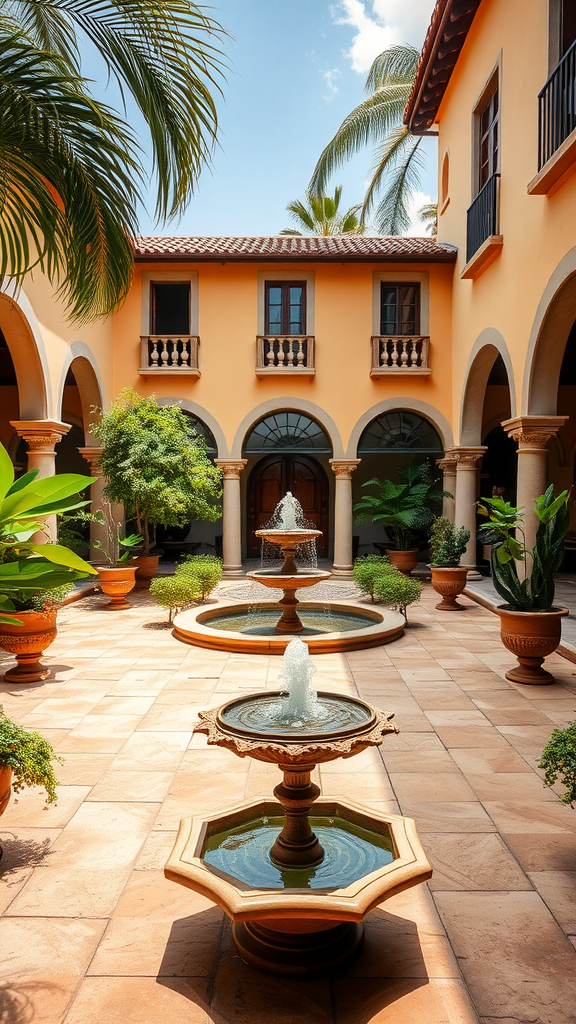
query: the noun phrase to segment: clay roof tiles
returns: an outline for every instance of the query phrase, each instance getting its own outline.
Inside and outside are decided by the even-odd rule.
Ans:
[[[452,246],[438,243],[432,237],[416,237],[343,235],[339,236],[271,236],[248,237],[204,236],[159,236],[141,237],[136,240],[135,256],[138,262],[157,260],[198,262],[267,261],[397,262],[407,261],[454,262],[457,250]]]

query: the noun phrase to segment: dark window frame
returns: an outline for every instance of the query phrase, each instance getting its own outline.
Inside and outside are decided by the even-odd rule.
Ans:
[[[188,327],[187,331],[174,332],[168,332],[174,334],[180,334],[191,337],[192,313],[192,282],[189,280],[162,280],[156,281],[152,280],[150,283],[150,336],[162,336],[166,333],[156,330],[156,288],[165,286],[186,288],[188,293]]]
[[[400,282],[383,280],[380,284],[380,337],[405,337],[420,336],[421,330],[421,285],[419,281]],[[383,297],[385,289],[389,289],[396,288],[396,325],[399,329],[393,332],[382,330],[385,322],[383,313],[384,309]],[[399,317],[398,311],[408,304],[400,300],[401,291],[412,287],[415,291],[414,312],[414,331],[401,330],[406,322],[401,312]]]
[[[496,77],[488,94],[484,96],[476,112],[478,140],[477,161],[477,192],[479,192],[493,175],[498,173],[500,168],[500,94],[498,77]],[[483,160],[483,149],[486,142],[486,156]]]
[[[278,334],[274,334],[274,337],[307,336],[307,282],[300,280],[282,281],[284,280],[265,280],[265,335],[273,336],[270,329],[269,308],[270,306],[269,295],[271,288],[280,288],[282,293],[282,329]],[[305,329],[298,335],[292,335],[289,330],[284,330],[285,327],[289,328],[290,324],[290,296],[289,289],[292,287],[298,287],[302,288],[302,327]]]

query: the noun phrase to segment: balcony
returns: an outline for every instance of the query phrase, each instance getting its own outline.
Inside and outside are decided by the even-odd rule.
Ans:
[[[528,194],[552,194],[576,168],[576,43],[574,43],[562,58],[539,94],[539,114],[538,173],[528,185]]]
[[[166,375],[170,374],[180,376],[185,375],[199,377],[198,358],[199,337],[187,335],[179,336],[159,336],[141,336],[141,363],[138,373],[143,376]]]
[[[466,264],[461,274],[463,279],[474,279],[487,267],[501,250],[504,238],[499,233],[499,192],[500,174],[496,173],[489,178],[476,197],[467,212],[467,235]]]
[[[256,376],[261,377],[272,375],[293,375],[307,377],[315,376],[314,348],[315,336],[275,336],[257,336]]]
[[[401,374],[416,375],[430,375],[432,371],[428,364],[429,346],[429,336],[416,336],[412,337],[402,336],[387,337],[383,336],[371,336],[371,350],[372,354],[370,376],[374,378]]]

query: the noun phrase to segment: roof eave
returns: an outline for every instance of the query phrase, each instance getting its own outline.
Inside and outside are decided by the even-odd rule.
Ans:
[[[159,262],[182,263],[217,263],[221,264],[234,263],[335,263],[343,264],[358,263],[454,263],[457,255],[457,247],[445,249],[435,253],[376,254],[370,255],[339,254],[321,255],[299,254],[251,254],[247,255],[203,254],[136,254],[135,263],[155,263]]]

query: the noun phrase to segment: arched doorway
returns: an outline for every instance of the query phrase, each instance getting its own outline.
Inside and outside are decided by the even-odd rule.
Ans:
[[[330,483],[328,473],[328,460],[332,453],[332,447],[325,431],[313,418],[303,412],[288,410],[280,410],[265,417],[256,423],[246,438],[243,449],[243,457],[248,459],[246,506],[246,549],[248,558],[259,557],[260,544],[253,532],[269,521],[279,500],[290,490],[301,503],[306,517],[317,525],[322,532],[317,545],[318,554],[323,557],[328,554],[330,542]]]

